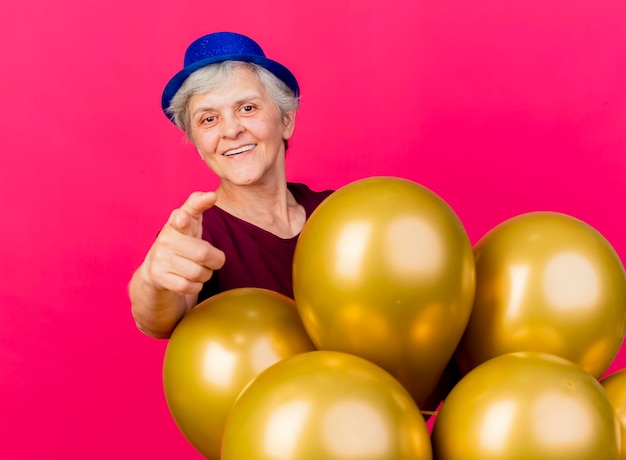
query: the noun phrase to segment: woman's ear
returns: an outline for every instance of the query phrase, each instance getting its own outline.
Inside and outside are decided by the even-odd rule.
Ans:
[[[293,134],[295,128],[295,124],[296,112],[292,111],[284,114],[282,118],[283,128],[284,126],[283,133],[283,139],[287,140],[290,139]]]

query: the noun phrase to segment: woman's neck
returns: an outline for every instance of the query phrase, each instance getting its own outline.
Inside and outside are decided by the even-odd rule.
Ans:
[[[223,183],[217,189],[217,199],[216,206],[232,215],[283,238],[290,238],[299,234],[306,219],[305,209],[299,205],[287,187],[286,181],[268,185],[260,184],[241,186]]]

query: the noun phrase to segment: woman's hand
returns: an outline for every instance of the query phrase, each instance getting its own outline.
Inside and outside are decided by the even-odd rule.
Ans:
[[[143,275],[145,282],[157,289],[172,291],[182,295],[198,294],[202,288],[203,283],[211,278],[213,271],[222,267],[225,260],[224,253],[206,241],[202,239],[202,213],[215,204],[216,196],[214,192],[194,192],[179,209],[174,210],[149,251],[143,265]]]

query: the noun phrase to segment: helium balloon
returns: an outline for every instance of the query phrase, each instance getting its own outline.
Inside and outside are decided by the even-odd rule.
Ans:
[[[268,368],[251,381],[238,397],[226,421],[222,447],[222,460],[431,460],[432,449],[426,424],[417,406],[405,388],[388,373],[378,366],[354,355],[331,351],[313,351],[288,358]]]
[[[609,375],[600,380],[600,383],[606,392],[607,396],[615,411],[621,427],[621,441],[620,460],[626,460],[626,369],[622,370]]]
[[[538,351],[557,355],[579,364],[598,379],[610,365],[618,352],[626,331],[626,275],[621,261],[607,240],[591,226],[571,216],[552,212],[532,212],[507,220],[494,228],[478,241],[475,247],[476,271],[476,295],[469,322],[456,354],[461,370],[465,373],[482,362],[502,354],[519,351]]]
[[[457,215],[439,196],[421,185],[405,179],[390,177],[374,177],[356,181],[335,191],[312,214],[302,230],[295,250],[293,271],[294,297],[304,325],[317,349],[340,351],[360,356],[381,366],[401,382],[421,406],[434,390],[462,335],[469,317],[475,289],[475,268],[472,247],[467,234]]]
[[[315,349],[302,324],[293,300],[273,291],[255,288],[241,288],[223,292],[204,301],[185,315],[175,329],[166,348],[163,366],[163,380],[166,399],[171,414],[178,427],[190,443],[208,459],[216,460],[220,459],[220,448],[225,420],[236,397],[250,380],[271,365],[290,356]]]
[[[619,426],[612,407],[600,384],[593,376],[574,363],[558,356],[536,352],[519,352],[499,356],[483,363],[465,375],[447,396],[434,423],[432,441],[434,458],[438,460],[563,460],[587,460],[592,459],[617,460],[620,440]]]

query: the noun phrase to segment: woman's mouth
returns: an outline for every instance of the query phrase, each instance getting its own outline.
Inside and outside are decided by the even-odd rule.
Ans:
[[[235,155],[251,150],[256,147],[256,144],[249,144],[251,145],[246,145],[238,148],[229,150],[223,153],[223,156],[231,156]]]

